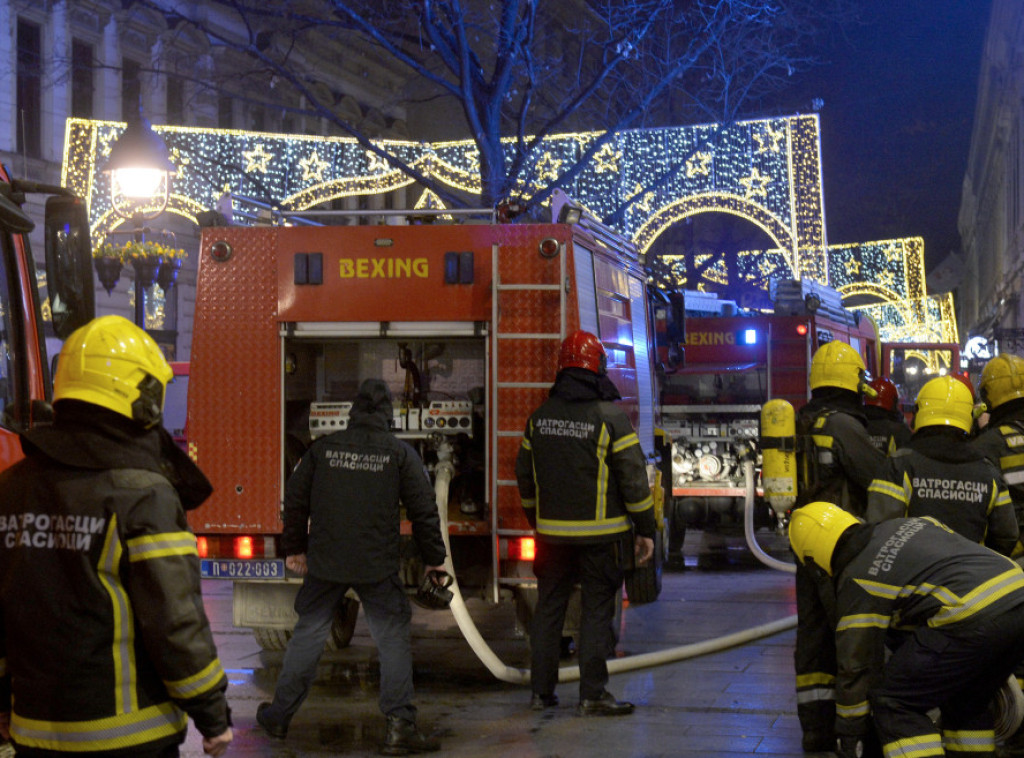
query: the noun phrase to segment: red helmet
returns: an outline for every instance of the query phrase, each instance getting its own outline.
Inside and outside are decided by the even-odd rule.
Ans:
[[[607,370],[607,356],[604,347],[599,339],[591,333],[579,330],[570,334],[562,343],[559,356],[558,371],[571,367],[583,368],[599,375],[605,374]]]
[[[975,389],[974,388],[968,373],[969,372],[963,371],[961,372],[954,372],[950,375],[964,384],[971,393],[972,399],[976,399]]]
[[[875,391],[876,397],[866,395],[864,401],[865,405],[872,405],[880,407],[890,411],[897,411],[899,400],[897,386],[889,379],[884,377],[879,377],[872,380],[869,384]]]

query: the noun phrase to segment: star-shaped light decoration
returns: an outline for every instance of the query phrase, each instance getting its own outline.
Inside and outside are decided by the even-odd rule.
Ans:
[[[686,173],[687,177],[691,178],[699,175],[706,176],[710,175],[710,169],[713,157],[710,152],[697,151],[686,162]]]
[[[120,134],[115,135],[112,130],[98,132],[98,137],[97,154],[103,157],[109,157],[113,141],[119,138]]]
[[[389,170],[389,164],[387,160],[377,153],[373,151],[367,150],[366,153],[368,164],[368,173],[374,174],[386,172]]]
[[[323,174],[330,164],[319,157],[315,149],[309,156],[299,161],[298,164],[303,173],[302,177],[303,181],[313,181],[320,182],[324,181]]]
[[[192,163],[190,156],[186,153],[182,153],[180,149],[176,147],[170,148],[170,158],[173,164],[176,166],[179,177],[183,176],[186,167]]]
[[[621,151],[617,151],[611,144],[605,143],[594,156],[595,172],[599,174],[608,172],[619,173],[619,162],[622,156]]]
[[[861,268],[861,261],[851,258],[843,262],[847,273],[851,277],[859,275]]]
[[[264,174],[268,174],[269,163],[273,156],[272,154],[267,152],[262,143],[258,143],[253,150],[243,151],[242,155],[246,162],[245,173],[251,173],[257,171]]]
[[[752,168],[751,176],[745,177],[741,177],[738,181],[745,189],[744,198],[749,200],[755,197],[762,197],[767,198],[766,186],[771,182],[771,177],[762,175],[756,166]]]
[[[557,179],[560,166],[562,165],[563,161],[554,157],[551,152],[545,152],[537,164],[536,169],[537,178],[541,180],[548,179],[553,180]]]
[[[640,199],[634,202],[634,208],[641,209],[649,213],[651,212],[651,204],[654,199],[655,195],[654,191],[645,192]],[[639,195],[644,189],[643,185],[638,183],[635,187],[634,191],[634,195]]]
[[[784,129],[773,129],[771,125],[766,123],[763,131],[753,131],[753,137],[758,144],[757,153],[762,153],[769,152],[778,153],[781,149],[780,144],[785,135]]]

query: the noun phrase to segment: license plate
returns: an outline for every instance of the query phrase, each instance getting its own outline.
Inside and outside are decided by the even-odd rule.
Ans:
[[[202,578],[237,579],[280,579],[285,577],[285,562],[281,559],[202,559],[201,564],[201,574]]]

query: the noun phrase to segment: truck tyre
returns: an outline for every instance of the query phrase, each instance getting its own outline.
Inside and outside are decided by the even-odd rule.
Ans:
[[[352,598],[346,597],[343,601],[343,605],[337,612],[331,630],[327,645],[328,649],[343,649],[349,645],[353,636],[359,612],[359,601]]]
[[[662,583],[662,576],[665,548],[664,529],[659,529],[656,533],[654,539],[654,553],[652,559],[647,565],[634,568],[626,573],[625,582],[625,590],[630,604],[642,604],[655,601],[660,594]]]
[[[343,601],[343,605],[337,612],[326,643],[326,650],[338,650],[347,647],[350,643],[353,636],[358,616],[359,604],[357,600],[346,597]],[[285,651],[292,634],[291,630],[265,627],[253,627],[253,637],[263,650],[270,651]]]
[[[291,635],[290,630],[265,627],[255,627],[252,629],[254,638],[262,650],[271,651],[282,651],[286,649],[288,641]]]

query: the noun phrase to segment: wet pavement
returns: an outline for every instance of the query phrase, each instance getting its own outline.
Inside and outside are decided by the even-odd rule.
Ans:
[[[619,718],[576,718],[577,683],[559,684],[560,706],[543,712],[529,711],[530,688],[498,681],[472,652],[449,612],[414,609],[413,644],[420,728],[442,738],[442,756],[540,758],[568,758],[572,756],[701,757],[751,755],[802,758],[792,673],[793,628],[741,645],[657,667],[614,674],[608,687],[617,697],[637,703],[635,714]],[[361,615],[350,648],[324,655],[311,696],[297,714],[285,741],[271,739],[253,722],[257,705],[271,696],[283,654],[261,651],[249,631],[232,627],[230,583],[208,580],[203,587],[221,658],[229,674],[235,733],[230,756],[376,755],[385,724],[377,706],[379,675],[376,654]],[[700,643],[793,616],[795,609],[792,575],[758,566],[744,550],[729,550],[729,564],[714,570],[697,570],[695,558],[684,571],[666,572],[658,602],[624,608],[618,655],[627,656]],[[526,642],[515,633],[512,605],[494,606],[473,598],[467,604],[485,639],[505,665],[524,668],[529,664]],[[200,739],[192,727],[182,755],[202,756]]]

